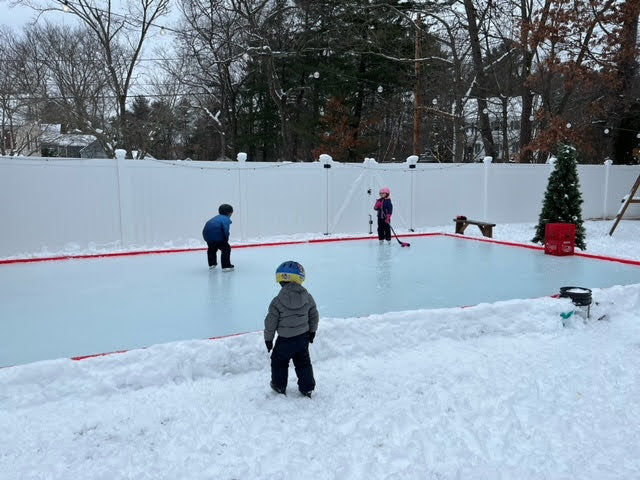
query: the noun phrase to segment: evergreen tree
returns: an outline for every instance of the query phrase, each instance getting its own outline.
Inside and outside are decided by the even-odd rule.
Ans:
[[[132,103],[131,108],[125,112],[125,124],[127,128],[124,134],[126,138],[126,144],[130,146],[132,150],[138,151],[136,158],[143,158],[148,151],[150,144],[150,139],[153,126],[151,119],[151,108],[150,101],[145,97],[140,95],[135,97]]]
[[[577,152],[575,148],[564,144],[560,144],[554,171],[550,174],[547,189],[544,196],[543,205],[535,235],[531,242],[544,243],[545,235],[545,228],[547,223],[572,223],[576,225],[576,234],[575,245],[582,250],[586,250],[585,233],[581,212],[581,206],[583,202],[579,186],[579,180],[577,172]]]

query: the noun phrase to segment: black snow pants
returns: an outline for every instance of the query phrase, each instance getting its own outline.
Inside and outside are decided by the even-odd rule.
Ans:
[[[390,224],[386,222],[383,218],[378,218],[378,226],[377,231],[379,240],[385,240],[390,241],[391,239],[391,229]]]
[[[231,251],[231,247],[228,241],[216,241],[207,243],[208,247],[207,253],[208,263],[209,266],[217,265],[217,251],[220,250],[221,252],[221,267],[226,268],[231,266],[230,257]]]
[[[315,382],[308,348],[309,346],[309,332],[302,333],[304,334],[289,338],[278,336],[273,349],[271,357],[272,382],[275,387],[285,390],[287,386],[289,362],[292,358],[298,380],[298,389],[302,392],[310,392],[314,390],[315,386]]]

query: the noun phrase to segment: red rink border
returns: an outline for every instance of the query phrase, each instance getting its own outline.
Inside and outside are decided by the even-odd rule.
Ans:
[[[471,237],[457,234],[439,233],[439,235],[450,237],[483,242],[523,248],[544,251],[544,246],[523,244],[512,242],[502,241],[478,237]],[[616,262],[631,265],[640,266],[640,261],[619,258],[578,252],[574,252],[573,256],[577,256],[605,261]]]
[[[124,350],[120,350],[109,352],[94,354],[79,356],[71,357],[71,360],[78,361],[88,359],[95,358],[117,354],[125,353],[131,350],[126,350],[126,349]],[[216,340],[244,335],[252,332],[240,332],[227,335],[218,336],[210,337],[206,340]],[[140,347],[135,349],[136,350],[145,349],[149,347]]]
[[[33,263],[38,262],[56,261],[82,259],[91,259],[113,257],[119,257],[156,254],[185,253],[199,251],[205,251],[207,247],[199,247],[197,248],[167,249],[159,250],[134,251],[73,255],[69,255],[45,257],[9,259],[0,260],[0,265],[7,264]],[[376,237],[366,236],[368,237],[344,237],[290,241],[272,242],[249,244],[234,245],[232,249],[263,247],[320,243],[366,240],[376,239]],[[431,236],[444,235],[440,233],[414,233],[410,234],[398,235],[404,237]]]

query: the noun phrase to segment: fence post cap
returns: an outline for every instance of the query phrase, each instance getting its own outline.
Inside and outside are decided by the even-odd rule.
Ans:
[[[319,157],[319,162],[325,164],[329,164],[333,162],[333,160],[331,156],[327,154],[321,154]]]

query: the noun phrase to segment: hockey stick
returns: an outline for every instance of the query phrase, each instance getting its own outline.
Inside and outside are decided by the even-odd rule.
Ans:
[[[406,242],[402,242],[398,237],[395,231],[391,225],[392,224],[389,224],[390,228],[399,244],[402,246],[400,247],[410,247],[410,243]]]

